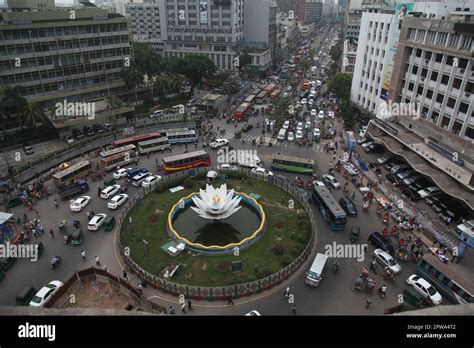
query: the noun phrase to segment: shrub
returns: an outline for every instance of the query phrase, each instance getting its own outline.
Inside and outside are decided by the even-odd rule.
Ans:
[[[259,279],[264,278],[270,276],[273,272],[271,268],[269,267],[265,267],[263,268],[257,272],[257,276]]]
[[[280,255],[284,253],[285,252],[284,247],[282,244],[275,244],[271,249],[272,252],[276,255]]]
[[[289,255],[284,255],[281,260],[280,263],[282,267],[284,267],[290,264],[293,260],[293,258]]]
[[[194,181],[192,179],[188,178],[186,178],[183,182],[184,187],[189,189],[193,187],[194,185]]]

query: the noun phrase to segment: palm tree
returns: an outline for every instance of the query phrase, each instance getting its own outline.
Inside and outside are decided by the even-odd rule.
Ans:
[[[27,105],[26,106],[24,110],[23,115],[27,127],[30,128],[36,128],[37,123],[40,122],[44,124],[47,119],[48,119],[42,107],[36,103],[31,103]]]
[[[12,115],[16,115],[20,126],[21,130],[23,130],[24,124],[23,113],[28,104],[27,100],[20,95],[20,86],[13,87],[8,87],[3,90],[3,98],[1,104],[3,111],[8,117]]]
[[[141,72],[134,68],[124,68],[121,72],[125,83],[128,89],[132,90],[133,89],[135,94],[135,98],[136,104],[138,103],[137,90],[137,89],[143,82],[143,75]]]

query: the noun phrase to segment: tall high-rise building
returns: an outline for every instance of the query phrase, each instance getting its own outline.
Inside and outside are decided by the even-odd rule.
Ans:
[[[52,105],[58,101],[86,101],[99,99],[127,91],[121,75],[125,62],[133,59],[127,21],[123,16],[110,13],[91,4],[77,8],[64,9],[55,8],[53,0],[29,0],[17,1],[13,0],[8,2],[9,10],[1,11],[0,22],[0,87],[20,86],[20,94],[30,102],[41,102]],[[72,19],[70,10],[75,11]]]
[[[322,19],[323,11],[323,0],[306,0],[305,5],[305,15],[304,22],[307,23],[314,23],[318,22]]]
[[[244,39],[244,0],[164,0],[165,12],[161,16],[161,25],[166,29],[166,35],[162,37],[164,44],[164,55],[171,57],[184,57],[187,53],[207,54],[219,70],[235,70],[233,62],[236,55],[235,49],[237,43]]]
[[[162,38],[167,34],[161,20],[162,13],[166,13],[164,1],[159,1],[154,3],[129,3],[125,4],[125,11],[130,21],[130,27],[134,41],[146,43],[150,46],[159,54],[163,54],[163,43]]]

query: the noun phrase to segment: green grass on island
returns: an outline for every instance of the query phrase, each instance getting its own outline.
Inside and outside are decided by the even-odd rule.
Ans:
[[[161,249],[161,246],[170,240],[166,227],[166,220],[171,207],[181,198],[199,190],[199,187],[205,188],[206,180],[191,181],[186,179],[187,186],[194,185],[172,194],[167,188],[163,190],[158,189],[144,197],[139,207],[133,207],[124,221],[121,232],[123,247],[130,247],[130,256],[143,268],[153,274],[162,276],[167,266],[171,271],[176,265],[181,264],[179,271],[169,280],[182,284],[201,286],[221,286],[252,281],[265,277],[276,272],[293,261],[305,248],[309,240],[311,233],[309,218],[298,201],[280,188],[261,181],[249,179],[244,180],[236,179],[227,179],[227,186],[245,194],[255,193],[261,195],[259,202],[263,207],[267,218],[267,227],[262,237],[253,244],[249,249],[242,251],[239,256],[230,255],[226,256],[210,256],[194,253],[189,253],[187,249],[178,256],[172,257]],[[240,275],[232,274],[231,268],[231,261],[243,261],[243,271]],[[142,238],[149,242],[149,256],[144,256]],[[221,185],[224,181],[219,179],[213,186]],[[294,203],[294,209],[289,209],[291,199]],[[131,215],[133,226],[128,222]]]

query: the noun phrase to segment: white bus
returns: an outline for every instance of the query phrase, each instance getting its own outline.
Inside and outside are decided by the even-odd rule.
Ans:
[[[306,281],[305,279],[306,284],[311,285],[309,286],[317,287],[322,279],[322,274],[323,270],[328,258],[328,256],[323,254],[318,253],[315,258],[311,266],[310,270],[306,274]]]
[[[162,137],[154,139],[143,141],[138,143],[138,150],[140,154],[144,154],[153,152],[158,151],[164,151],[165,149],[169,149],[171,146],[166,136],[162,136]]]
[[[136,146],[132,144],[101,152],[100,155],[101,162],[105,171],[110,171],[115,169],[119,167],[133,162],[138,163],[138,154]]]

